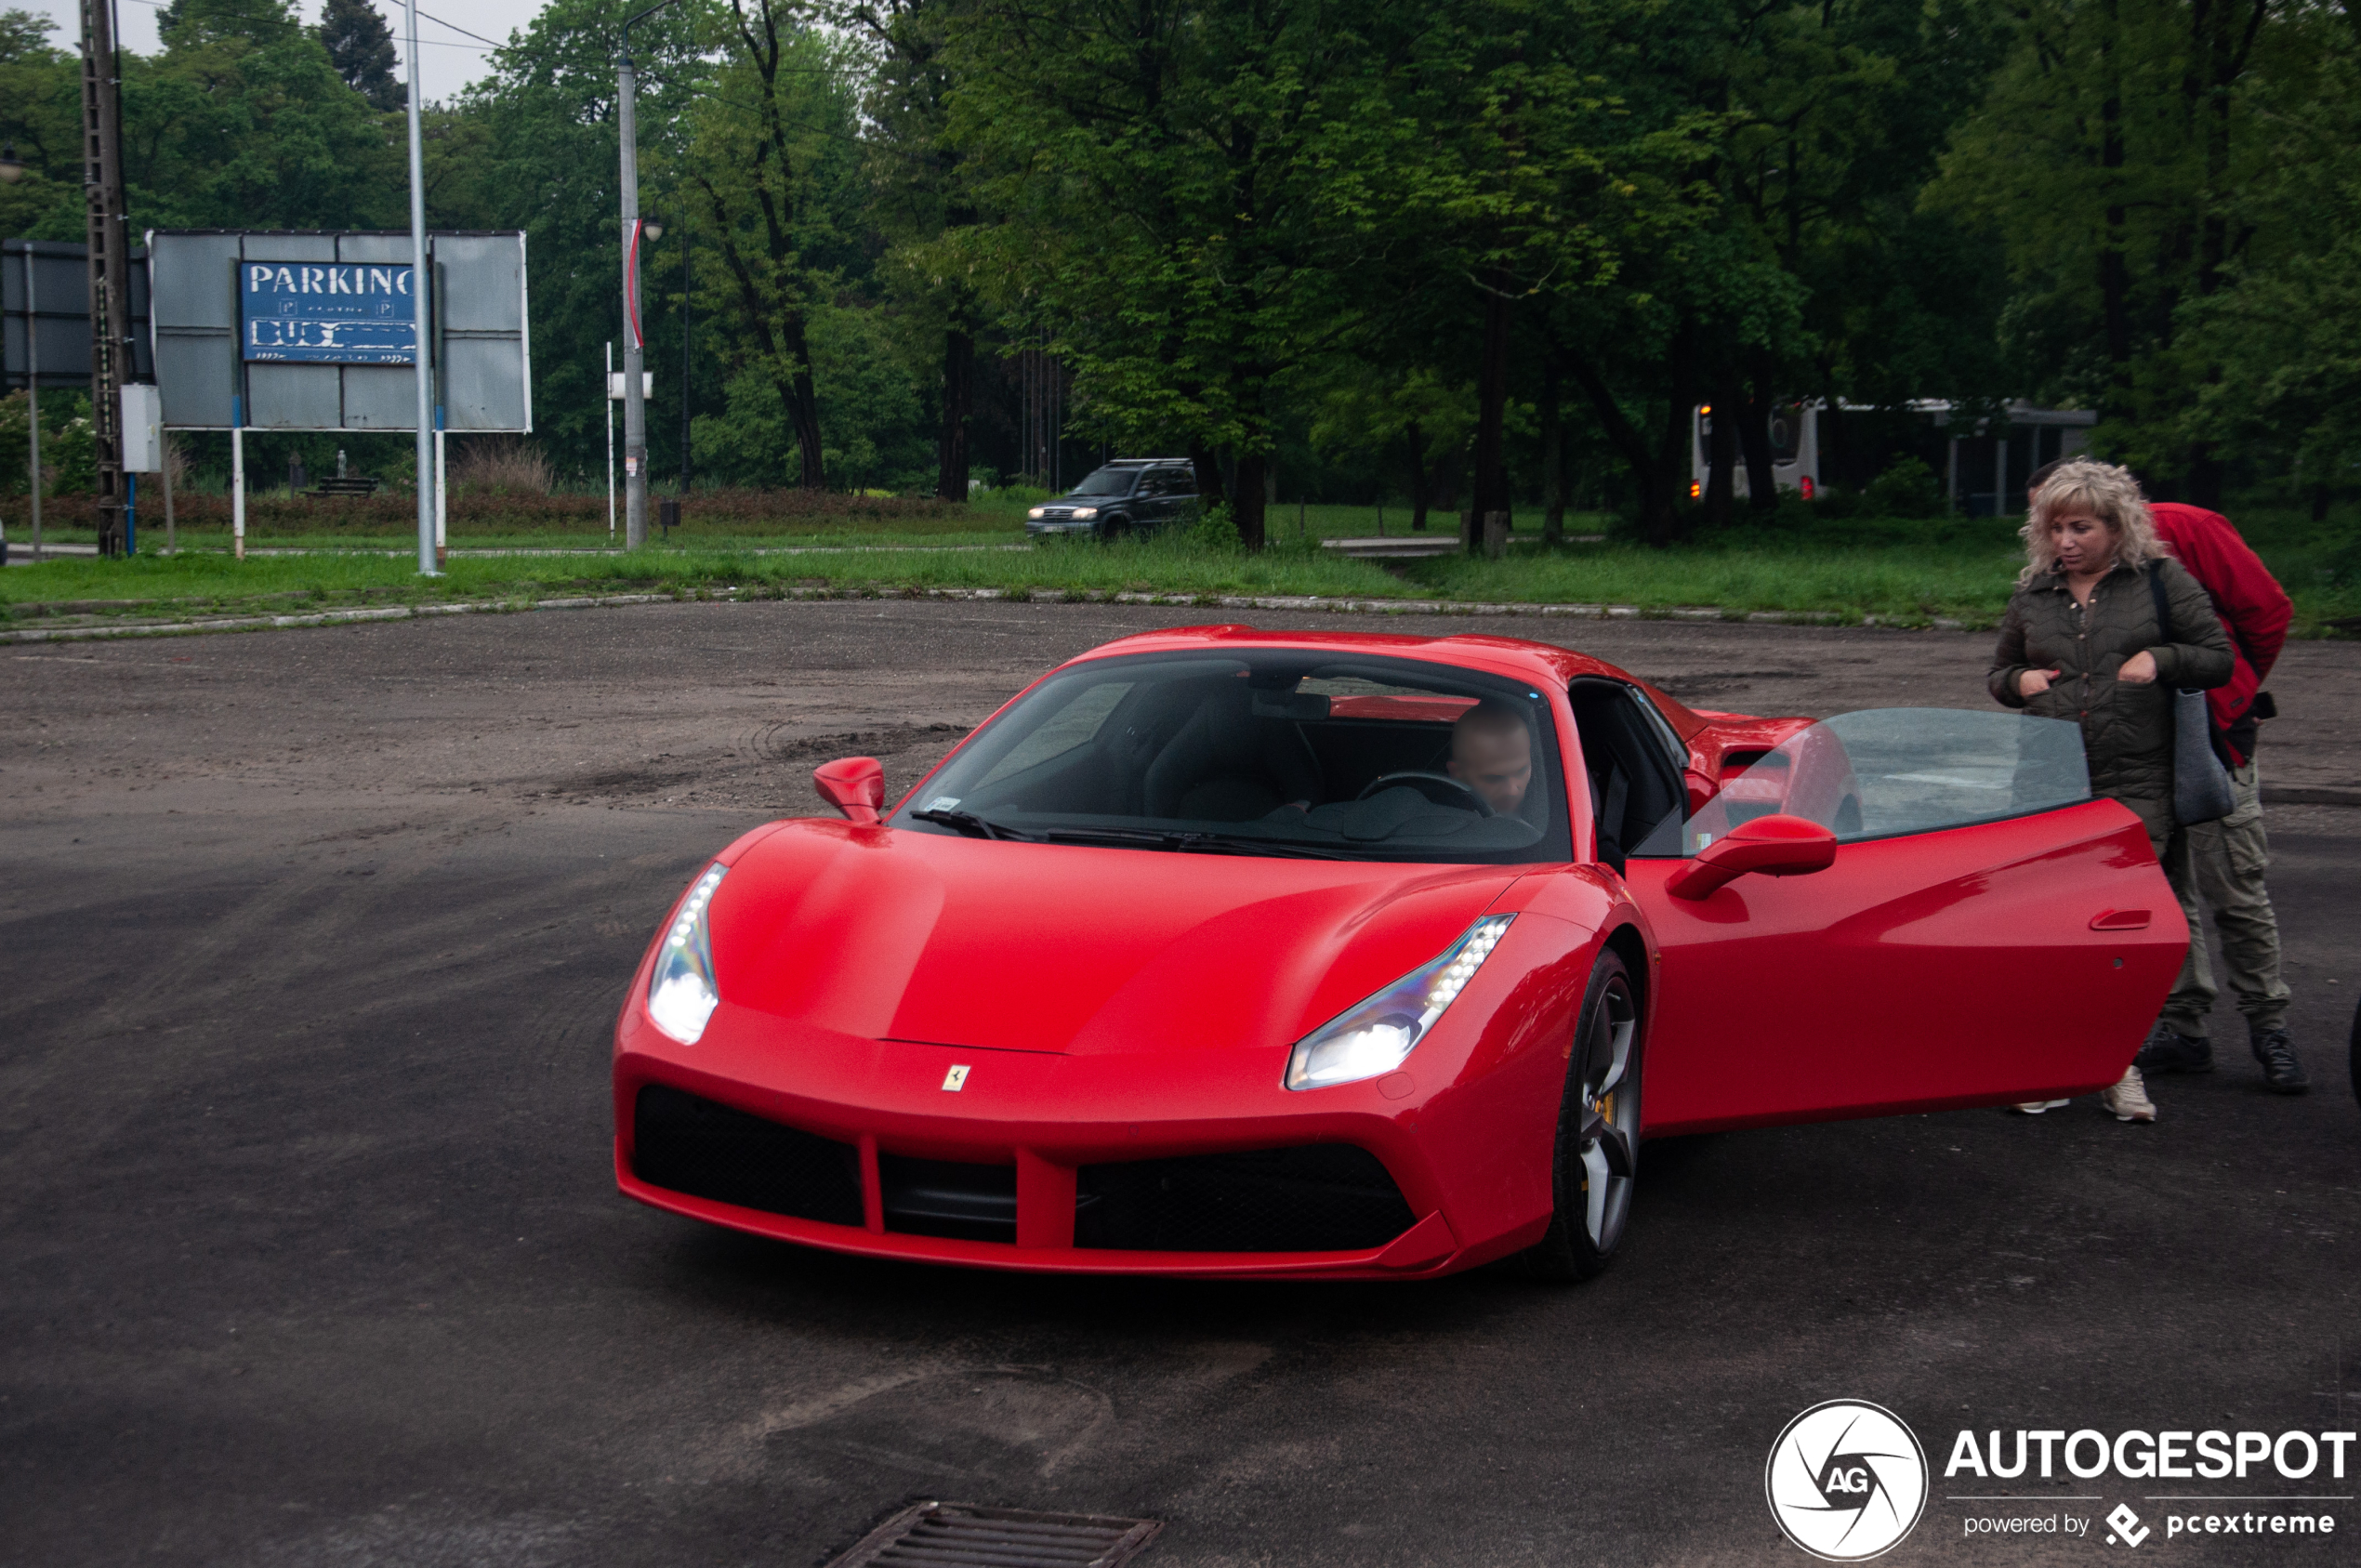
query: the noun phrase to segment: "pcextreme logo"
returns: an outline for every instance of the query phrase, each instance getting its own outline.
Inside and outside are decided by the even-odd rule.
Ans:
[[[1827,1561],[1853,1562],[1876,1557],[1901,1542],[1917,1524],[1927,1501],[1930,1466],[1912,1430],[1890,1412],[1867,1402],[1836,1399],[1812,1407],[1791,1420],[1774,1443],[1765,1469],[1765,1492],[1773,1516],[1787,1538],[1809,1554]]]

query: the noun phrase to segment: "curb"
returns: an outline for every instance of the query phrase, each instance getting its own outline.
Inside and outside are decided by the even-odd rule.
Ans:
[[[1261,597],[1136,593],[1100,594],[987,588],[869,591],[798,587],[748,595],[734,587],[688,592],[481,601],[109,626],[0,631],[0,643],[35,643],[310,627],[475,613],[505,613],[700,601],[907,599],[1042,603],[1094,603],[1352,614],[1434,616],[1532,616],[1605,620],[1648,619],[1804,626],[1858,626],[1893,629],[1963,630],[1967,623],[1940,616],[1922,622],[1872,615],[1856,618],[1827,613],[1732,612],[1710,606],[1679,606],[1655,609],[1613,604],[1444,601],[1345,599],[1307,596]]]

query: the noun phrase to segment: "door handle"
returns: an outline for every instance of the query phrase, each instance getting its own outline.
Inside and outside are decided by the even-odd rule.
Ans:
[[[2145,909],[2114,910],[2110,909],[2093,916],[2090,922],[2090,929],[2102,931],[2146,929],[2151,922],[2150,911]]]

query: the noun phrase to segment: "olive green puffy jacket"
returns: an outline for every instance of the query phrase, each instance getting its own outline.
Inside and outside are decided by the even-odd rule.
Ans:
[[[2231,679],[2234,653],[2206,590],[2177,560],[2160,557],[2144,571],[2119,564],[2093,587],[2088,610],[2076,603],[2062,572],[2016,591],[2008,607],[1987,683],[1996,700],[2043,717],[2079,721],[2094,795],[2120,800],[2140,814],[2152,836],[2161,838],[2172,831],[2174,724],[2171,692],[2180,688],[2210,689]],[[2120,683],[2116,674],[2130,657],[2143,649],[2154,654],[2159,676],[2154,684]],[[2026,669],[2059,670],[2049,689],[2028,701],[2018,693],[2018,679]],[[2170,642],[2158,625],[2148,572],[2161,572],[2171,620]]]

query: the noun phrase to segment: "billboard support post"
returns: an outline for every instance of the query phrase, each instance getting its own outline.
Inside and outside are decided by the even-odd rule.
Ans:
[[[233,558],[242,560],[244,556],[246,494],[243,410],[231,428],[232,467],[232,534]],[[243,399],[236,399],[232,404],[243,404]]]
[[[430,421],[431,396],[428,303],[431,277],[426,249],[416,0],[410,0],[407,8],[406,66],[409,80],[406,107],[412,251],[412,283],[416,399],[415,450],[418,572],[428,575],[439,574],[436,544],[434,433]]]

